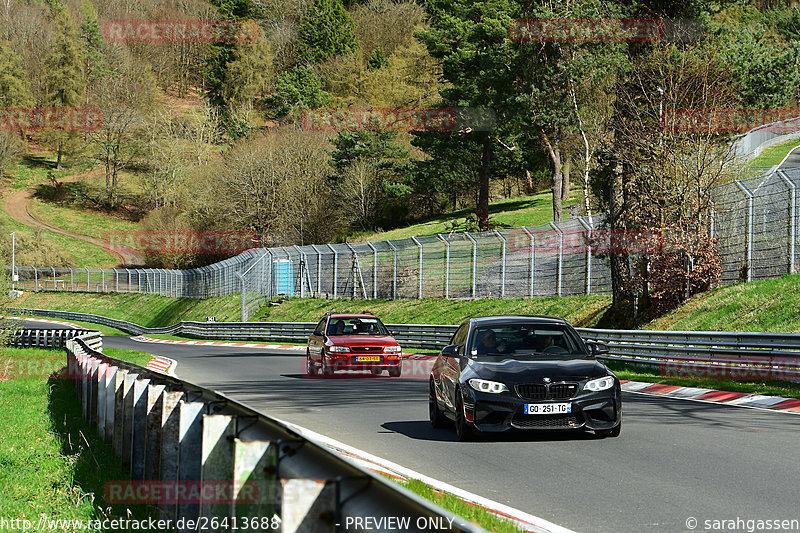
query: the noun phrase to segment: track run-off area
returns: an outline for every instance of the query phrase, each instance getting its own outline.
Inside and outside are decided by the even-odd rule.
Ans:
[[[271,349],[144,343],[125,337],[103,337],[105,346],[143,351],[177,360],[177,377],[221,392],[256,409],[475,494],[515,508],[579,532],[702,531],[705,520],[800,520],[798,486],[800,446],[800,416],[790,414],[624,392],[624,422],[621,437],[601,439],[582,433],[521,433],[480,438],[475,442],[457,442],[452,429],[433,430],[427,419],[427,378],[414,370],[412,359],[404,362],[404,378],[346,373],[328,379],[304,376],[304,352]],[[688,528],[694,518],[699,524]]]

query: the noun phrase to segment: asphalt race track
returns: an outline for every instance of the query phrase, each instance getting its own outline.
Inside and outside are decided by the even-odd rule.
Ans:
[[[798,480],[800,473],[800,416],[787,414],[624,393],[624,426],[620,437],[601,440],[582,434],[527,434],[486,438],[474,443],[456,443],[452,430],[432,430],[427,420],[427,380],[349,375],[327,379],[303,376],[304,357],[300,352],[140,343],[125,337],[104,337],[107,346],[145,351],[177,359],[177,376],[223,392],[270,415],[297,424],[448,483],[583,533],[604,532],[690,531],[685,522],[692,516],[699,521],[701,532],[704,520],[800,519]]]

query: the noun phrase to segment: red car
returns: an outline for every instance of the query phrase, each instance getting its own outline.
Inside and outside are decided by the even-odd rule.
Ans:
[[[308,340],[306,359],[306,374],[311,375],[321,374],[328,376],[339,370],[367,370],[379,376],[385,369],[391,377],[399,377],[401,373],[401,360],[402,350],[399,344],[379,319],[371,314],[329,314],[323,317]]]

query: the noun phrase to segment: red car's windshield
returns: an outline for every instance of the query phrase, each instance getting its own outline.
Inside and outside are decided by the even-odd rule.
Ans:
[[[389,335],[389,333],[383,324],[377,318],[367,317],[340,317],[338,318],[332,318],[329,322],[327,332],[327,336],[348,335],[379,335],[377,336]]]

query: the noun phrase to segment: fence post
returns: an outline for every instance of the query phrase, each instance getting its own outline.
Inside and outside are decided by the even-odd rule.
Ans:
[[[300,264],[298,270],[300,286],[300,297],[305,299],[305,283],[304,272],[307,268],[307,264],[305,255],[296,244],[292,246],[298,254],[300,258]]]
[[[333,295],[334,299],[337,298],[338,284],[338,254],[331,244],[327,244],[327,245],[334,255],[333,276]]]
[[[797,197],[796,186],[785,174],[782,170],[778,170],[777,172],[780,178],[784,181],[791,191],[789,222],[790,252],[789,273],[796,273],[796,252],[797,230]]]
[[[744,192],[747,197],[748,208],[747,223],[746,259],[746,281],[748,282],[752,281],[752,249],[753,227],[754,205],[754,194],[739,180],[735,180],[734,183]]]
[[[527,227],[522,226],[523,231],[529,236],[530,242],[530,282],[529,293],[531,298],[535,297],[534,296],[535,290],[535,276],[534,272],[535,268],[535,238],[533,234],[529,231]]]
[[[586,217],[578,217],[578,219],[581,224],[588,232],[588,237],[586,255],[586,270],[585,291],[587,295],[591,294],[591,285],[592,263],[592,249],[591,251],[593,232],[593,225],[590,218],[588,223],[583,219]]]
[[[559,237],[559,245],[558,258],[557,275],[558,279],[557,288],[557,294],[559,297],[562,296],[562,276],[563,254],[563,232],[553,221],[548,224],[558,233]]]
[[[392,243],[390,239],[387,239],[387,244],[392,248],[394,256],[393,261],[393,282],[392,299],[397,299],[397,273],[398,255],[398,251],[396,247]]]
[[[90,271],[88,267],[86,267],[87,275],[87,281],[86,292],[90,292]]]
[[[414,236],[411,237],[411,240],[417,244],[419,248],[419,279],[418,298],[422,300],[423,294],[423,246],[419,240]]]
[[[38,272],[37,267],[34,266],[34,291],[37,292],[38,292]]]
[[[446,254],[445,277],[445,298],[448,299],[450,298],[450,242],[441,234],[437,234],[440,240],[444,241],[446,248]]]
[[[710,238],[713,239],[715,238],[715,230],[716,232],[715,224],[716,220],[715,203],[712,199],[710,202]]]
[[[322,267],[321,258],[321,253],[317,250],[316,245],[310,245],[316,254],[317,262],[317,283],[316,285],[317,289],[317,293],[313,296],[318,296],[322,293],[321,278],[321,265]]]
[[[53,279],[53,289],[54,291],[57,290],[56,274],[55,269],[56,268],[52,267],[51,268]]]
[[[469,232],[464,232],[465,236],[470,239],[473,244],[472,271],[472,287],[471,291],[472,295],[472,298],[476,298],[477,274],[477,241],[471,236]]]
[[[71,267],[69,268],[70,272],[70,279],[71,291],[75,292],[74,291],[74,272],[72,268]]]
[[[501,298],[505,298],[506,278],[507,256],[507,240],[498,230],[494,230],[495,235],[501,240],[503,245],[502,252],[502,259],[501,282]]]
[[[366,244],[372,249],[373,253],[373,299],[377,299],[377,292],[378,258],[378,253],[376,248],[370,241],[366,241]]]

